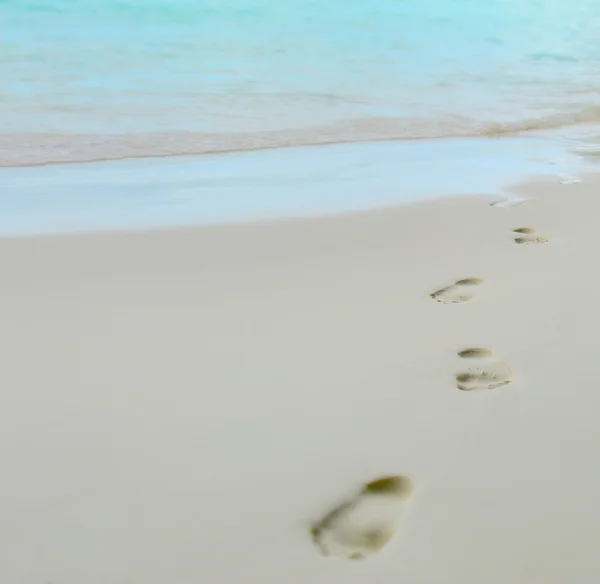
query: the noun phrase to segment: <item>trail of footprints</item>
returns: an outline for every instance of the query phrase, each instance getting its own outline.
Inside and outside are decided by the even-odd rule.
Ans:
[[[389,476],[369,482],[351,499],[332,509],[312,526],[312,540],[324,556],[336,556],[356,560],[372,557],[382,550],[398,530],[402,515],[414,490],[414,485],[411,479],[405,476]],[[513,372],[506,362],[498,358],[487,348],[474,347],[461,350],[456,354],[460,361],[455,376],[456,389],[463,391],[493,390],[510,384],[513,379]],[[471,300],[484,282],[479,278],[471,277],[459,280],[430,294],[431,299],[444,304],[464,303]],[[515,244],[526,245],[546,243],[548,239],[538,235],[535,229],[530,227],[522,227],[513,230]]]

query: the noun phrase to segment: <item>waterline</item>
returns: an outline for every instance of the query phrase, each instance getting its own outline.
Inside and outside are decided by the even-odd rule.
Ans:
[[[0,235],[5,236],[63,233],[94,230],[137,229],[185,225],[214,224],[342,213],[408,203],[450,195],[471,194],[490,195],[490,202],[506,198],[506,186],[535,175],[550,175],[561,181],[583,170],[583,162],[558,141],[540,138],[507,138],[498,140],[470,139],[352,144],[188,157],[5,169],[0,170]]]

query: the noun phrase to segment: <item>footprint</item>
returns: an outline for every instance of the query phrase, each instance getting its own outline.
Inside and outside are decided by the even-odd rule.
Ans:
[[[512,380],[513,374],[510,368],[505,362],[495,359],[492,353],[489,349],[477,348],[471,348],[460,351],[458,354],[460,358],[468,361],[474,365],[456,375],[457,388],[464,391],[471,391],[483,389],[494,389],[509,384]]]
[[[523,244],[527,245],[534,244],[539,244],[548,242],[548,238],[535,236],[536,230],[530,227],[523,227],[512,230],[515,233],[524,235],[524,237],[516,237],[514,241],[518,244]]]
[[[581,183],[582,181],[580,178],[572,175],[559,175],[559,183],[561,184],[568,185]]]
[[[311,530],[313,540],[324,556],[339,556],[351,559],[363,559],[374,555],[383,549],[396,533],[403,510],[414,489],[412,480],[404,476],[393,476],[379,479],[366,484],[355,498],[335,508],[316,523]]]
[[[472,299],[475,287],[482,284],[484,280],[477,278],[466,278],[468,279],[457,280],[454,284],[438,290],[429,296],[438,302],[449,304],[452,303],[461,303],[466,302]]]
[[[523,204],[527,199],[514,197],[515,198],[496,200],[488,204],[492,207],[499,208],[511,208],[519,206]]]

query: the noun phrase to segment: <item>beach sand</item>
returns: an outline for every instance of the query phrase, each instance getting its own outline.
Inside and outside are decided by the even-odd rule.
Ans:
[[[600,578],[600,505],[598,345],[599,328],[597,252],[600,247],[598,177],[587,177],[582,184],[562,185],[547,179],[518,188],[529,200],[515,208],[493,208],[488,197],[464,197],[347,216],[192,229],[1,240],[0,415],[0,582],[8,584],[534,584],[596,583]],[[360,561],[324,556],[311,539],[310,528],[333,508],[353,498],[367,482],[395,474],[410,477],[415,488],[396,533],[377,556]],[[465,391],[491,382],[465,376],[473,368],[494,372],[506,383],[493,389]],[[457,353],[475,347],[491,352],[487,359],[463,358]],[[549,240],[535,246],[515,243],[537,237]],[[455,285],[466,278],[482,282]]]

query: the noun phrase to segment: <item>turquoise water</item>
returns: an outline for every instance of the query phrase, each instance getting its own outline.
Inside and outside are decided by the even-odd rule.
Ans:
[[[600,122],[600,0],[579,0],[311,0],[0,0],[0,164],[7,166],[134,157],[174,155],[332,142],[507,134],[541,128],[560,128],[566,131],[574,124]]]

